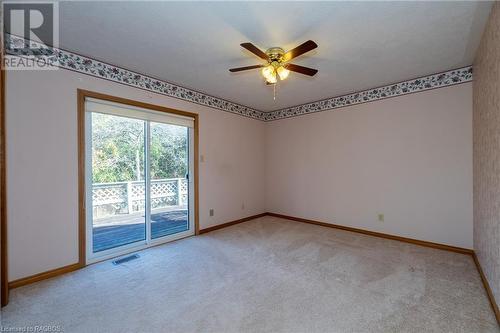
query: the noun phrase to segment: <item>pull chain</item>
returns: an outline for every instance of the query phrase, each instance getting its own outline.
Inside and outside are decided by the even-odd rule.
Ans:
[[[273,86],[273,100],[276,100],[276,84],[277,84],[276,82]]]

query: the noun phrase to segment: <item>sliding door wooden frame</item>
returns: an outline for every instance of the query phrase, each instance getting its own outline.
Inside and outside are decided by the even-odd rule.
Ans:
[[[85,172],[85,99],[88,97],[137,107],[172,114],[190,117],[194,119],[193,138],[194,136],[194,162],[193,160],[194,178],[193,184],[194,190],[194,231],[195,235],[199,235],[199,201],[198,178],[198,159],[199,127],[198,114],[146,103],[109,95],[78,89],[77,93],[78,105],[78,168],[79,208],[79,266],[83,268],[86,264],[86,217]]]

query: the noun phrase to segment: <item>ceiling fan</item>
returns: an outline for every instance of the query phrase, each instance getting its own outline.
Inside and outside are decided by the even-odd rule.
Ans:
[[[314,76],[318,71],[318,70],[310,68],[289,63],[289,61],[318,47],[318,46],[313,40],[309,40],[286,53],[281,47],[273,47],[268,49],[264,52],[251,43],[248,42],[240,44],[241,46],[267,62],[266,64],[241,67],[229,69],[230,72],[237,72],[247,70],[262,68],[262,74],[266,80],[266,84],[273,85],[277,83],[278,78],[282,80],[286,79],[291,71],[310,76]]]

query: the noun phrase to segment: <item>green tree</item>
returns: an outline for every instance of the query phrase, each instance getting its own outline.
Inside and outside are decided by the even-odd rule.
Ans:
[[[152,179],[173,178],[184,178],[187,172],[188,145],[187,138],[187,128],[183,127],[157,123],[151,125],[151,144],[150,153],[151,157],[150,170]]]
[[[93,183],[131,181],[144,179],[144,147],[145,121],[103,114],[92,113],[92,159]],[[157,123],[152,123],[150,128],[151,136],[151,145],[150,150],[151,162],[150,169],[152,179],[184,177],[187,172],[187,129],[183,127]]]

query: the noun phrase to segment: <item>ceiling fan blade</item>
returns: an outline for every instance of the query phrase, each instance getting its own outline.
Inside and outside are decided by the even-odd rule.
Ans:
[[[259,57],[267,61],[269,60],[269,59],[268,55],[251,43],[242,43],[241,46]]]
[[[260,68],[264,67],[264,65],[253,65],[251,66],[247,66],[243,67],[233,68],[229,69],[230,72],[236,72],[248,70]]]
[[[284,57],[284,61],[290,61],[290,60],[310,51],[318,47],[318,46],[314,41],[310,40],[309,40],[291,50],[285,53]]]
[[[293,64],[289,64],[285,65],[285,68],[291,71],[292,71],[306,75],[310,76],[314,76],[318,71],[318,70],[306,67]]]

